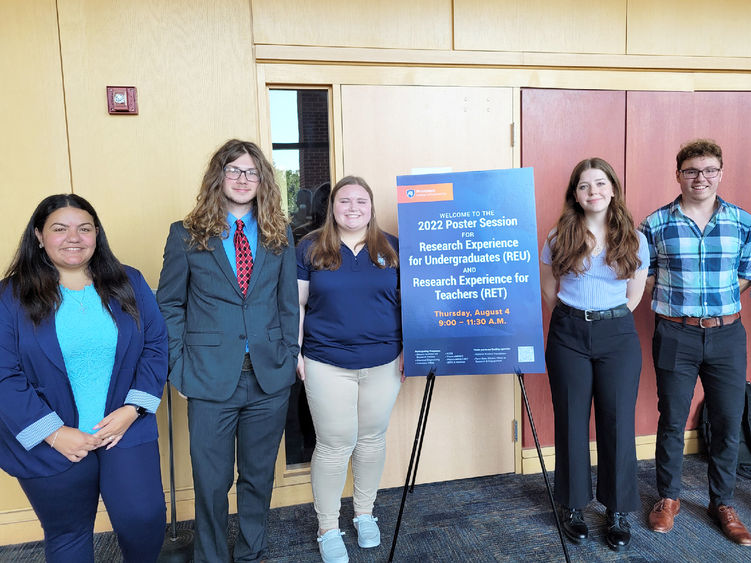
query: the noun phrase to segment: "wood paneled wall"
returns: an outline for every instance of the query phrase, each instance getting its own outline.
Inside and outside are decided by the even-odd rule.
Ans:
[[[182,218],[191,207],[207,162],[214,150],[229,137],[257,138],[255,89],[249,77],[254,75],[250,10],[246,2],[235,0],[202,1],[142,0],[127,2],[94,0],[59,0],[60,40],[69,128],[73,190],[96,206],[118,258],[141,269],[149,283],[155,288],[161,266],[161,253],[170,222]],[[105,92],[106,84],[138,87],[139,115],[108,115]]]
[[[0,272],[4,272],[17,246],[21,233],[37,203],[45,196],[54,193],[71,192],[67,146],[65,111],[55,9],[55,0],[32,2],[0,2],[0,158],[0,190],[4,219],[0,224]]]
[[[667,57],[751,57],[751,42],[747,30],[751,15],[751,5],[744,0],[719,0],[711,4],[701,0],[582,0],[418,0],[408,2],[390,0],[374,3],[339,0],[252,0],[255,39],[258,44],[320,46],[333,47],[372,47],[384,49],[413,49],[556,53],[572,54],[569,64],[576,66],[576,58],[583,54],[646,55]]]
[[[65,116],[54,0],[34,2],[0,2],[0,112],[0,145],[1,199],[4,217],[0,225],[0,271],[4,272],[13,256],[23,229],[36,205],[43,197],[52,193],[62,193],[71,191],[68,160]],[[7,538],[2,535],[3,523],[16,520],[17,516],[14,512],[28,507],[29,503],[14,479],[0,471],[0,543],[11,543],[12,537]],[[35,532],[38,537],[39,529],[37,525]]]
[[[362,2],[347,0],[328,0],[324,1],[308,0],[252,0],[253,10],[253,35],[257,44],[314,45],[414,49],[452,49],[452,0],[382,0],[378,2]]]
[[[455,48],[464,50],[521,51],[580,53],[602,53],[621,54],[625,52],[626,38],[626,0],[560,0],[553,2],[546,0],[500,0],[492,3],[482,0],[454,0],[454,13]]]
[[[709,3],[699,0],[628,0],[628,36],[627,54],[670,55],[706,57],[751,57],[751,41],[748,30],[751,19],[751,3],[744,0],[719,0]]]

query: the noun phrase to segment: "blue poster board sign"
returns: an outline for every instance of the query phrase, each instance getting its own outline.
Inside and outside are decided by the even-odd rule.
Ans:
[[[533,174],[531,167],[518,169],[397,176],[401,290],[405,372],[409,376],[425,375],[434,366],[438,375],[513,373],[516,366],[526,373],[545,372]]]

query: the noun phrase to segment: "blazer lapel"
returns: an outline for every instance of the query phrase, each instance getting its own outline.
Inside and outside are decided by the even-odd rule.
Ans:
[[[223,240],[219,237],[211,237],[209,244],[213,249],[211,252],[219,266],[220,269],[237,294],[243,299],[243,296],[238,285],[237,278],[231,266],[223,245]]]
[[[251,293],[259,277],[259,274],[262,268],[267,255],[267,251],[264,245],[260,241],[260,233],[259,236],[259,241],[257,245],[256,253],[253,259],[253,269],[249,283],[247,295]]]
[[[109,305],[114,316],[117,329],[117,339],[116,350],[107,398],[106,407],[106,412],[113,410],[113,405],[109,405],[114,395],[114,388],[117,382],[117,375],[120,371],[127,351],[130,344],[134,339],[133,334],[136,328],[134,319],[127,313],[123,311],[119,304],[115,299],[111,299]]]
[[[116,300],[110,299],[110,307],[114,315],[117,328],[117,340],[116,351],[113,368],[113,374],[118,372],[126,353],[128,346],[133,339],[132,335],[136,327],[133,319],[128,313],[124,312]]]
[[[57,336],[54,314],[51,314],[36,327],[31,329],[35,336],[41,349],[53,365],[59,369],[67,378],[67,373],[62,353]]]

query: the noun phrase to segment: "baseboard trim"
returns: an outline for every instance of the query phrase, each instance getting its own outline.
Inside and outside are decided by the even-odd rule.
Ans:
[[[636,436],[636,452],[638,460],[653,459],[655,455],[656,435]],[[532,474],[542,472],[541,466],[536,448],[524,448],[522,452],[522,474]],[[689,430],[684,433],[684,455],[699,453],[703,448],[703,443],[697,430]],[[554,447],[549,446],[541,448],[544,462],[547,470],[552,471],[555,466],[555,454]],[[590,441],[590,454],[592,466],[597,464],[597,458],[596,441]]]

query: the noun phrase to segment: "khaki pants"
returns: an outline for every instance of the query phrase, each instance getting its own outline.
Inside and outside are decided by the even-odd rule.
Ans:
[[[398,368],[398,358],[384,365],[356,370],[341,368],[305,358],[305,389],[316,433],[316,444],[311,463],[311,477],[315,508],[321,530],[339,528],[338,519],[348,463],[351,456],[354,485],[354,513],[371,513],[382,473],[385,459],[385,436],[391,412],[400,388],[401,375]]]

